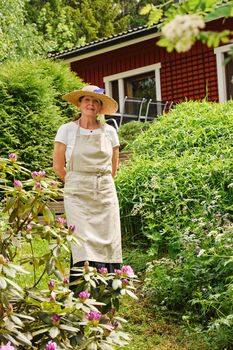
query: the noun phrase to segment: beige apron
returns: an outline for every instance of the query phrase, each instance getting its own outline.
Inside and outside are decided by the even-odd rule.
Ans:
[[[82,261],[93,261],[107,263],[122,263],[121,240],[120,221],[118,201],[114,182],[111,174],[112,170],[112,147],[111,142],[105,130],[105,125],[101,126],[101,133],[90,135],[80,135],[80,126],[78,125],[77,132],[71,158],[67,165],[67,173],[65,179],[64,196],[64,200],[67,223],[69,225],[74,224],[76,228],[76,232],[85,239],[81,247],[72,246],[72,252],[73,264]]]

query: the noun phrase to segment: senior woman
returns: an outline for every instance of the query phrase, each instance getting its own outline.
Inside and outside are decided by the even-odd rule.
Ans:
[[[98,114],[111,114],[117,111],[118,106],[115,100],[104,94],[104,90],[94,85],[88,85],[80,90],[76,90],[64,95],[63,99],[78,107],[81,115],[75,120],[62,125],[58,130],[54,144],[53,167],[58,176],[64,181],[64,201],[67,225],[75,224],[75,232],[85,239],[81,247],[72,246],[71,268],[83,266],[86,260],[92,266],[98,269],[106,267],[110,273],[119,268],[122,261],[120,221],[118,201],[113,178],[117,170],[119,155],[119,140],[116,130],[106,123],[102,124],[97,119]],[[71,271],[70,282],[75,280]]]

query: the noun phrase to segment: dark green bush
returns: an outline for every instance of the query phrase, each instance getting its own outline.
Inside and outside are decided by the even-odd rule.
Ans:
[[[52,164],[52,157],[53,141],[58,127],[75,113],[74,109],[60,98],[64,93],[76,88],[80,88],[83,84],[80,79],[70,72],[69,67],[63,63],[46,60],[30,61],[24,60],[19,62],[2,64],[0,68],[0,140],[1,157],[5,157],[11,152],[17,153],[21,160],[29,169],[33,170],[44,169],[48,171]]]

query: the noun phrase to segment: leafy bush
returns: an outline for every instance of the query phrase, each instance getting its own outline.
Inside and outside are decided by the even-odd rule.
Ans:
[[[78,279],[70,285],[66,275],[66,267],[62,262],[61,255],[62,251],[70,252],[70,243],[80,245],[82,240],[74,231],[75,227],[71,224],[67,229],[64,218],[56,218],[54,213],[50,208],[49,203],[62,194],[57,182],[45,177],[45,171],[33,171],[29,179],[22,181],[18,180],[20,174],[29,175],[31,172],[17,164],[15,154],[10,154],[9,159],[0,159],[0,188],[4,195],[0,208],[0,344],[12,343],[12,348],[17,350],[30,349],[49,350],[64,349],[103,349],[113,350],[117,345],[122,346],[127,343],[128,337],[121,329],[121,324],[126,321],[117,315],[121,298],[125,296],[136,298],[133,292],[134,288],[133,283],[136,277],[130,266],[124,266],[113,273],[108,273],[107,269],[96,270],[85,263],[84,267],[73,269]],[[35,243],[40,240],[46,242],[45,249],[42,255],[38,255]],[[18,253],[19,248],[30,246],[30,253],[21,257]],[[40,288],[40,282],[46,275],[49,281],[44,289]],[[24,283],[19,283],[19,275],[24,275]],[[39,219],[42,214],[45,223],[43,225]],[[31,282],[25,277],[32,274]],[[10,344],[2,348],[10,348]]]
[[[0,70],[0,135],[1,133],[0,142],[1,156],[6,157],[11,152],[15,152],[29,169],[44,169],[49,170],[52,163],[52,156],[53,142],[58,126],[64,122],[74,114],[74,109],[60,98],[64,93],[76,88],[80,88],[83,84],[69,69],[66,64],[46,60],[30,61],[24,60],[19,62],[2,64]]]
[[[131,146],[135,139],[142,133],[149,129],[149,128],[151,124],[148,122],[144,122],[144,123],[136,121],[131,121],[131,122],[124,124],[123,124],[119,127],[118,132],[121,148],[121,149],[125,149],[127,150],[131,149],[132,146]]]
[[[233,161],[232,157],[233,109],[233,102],[229,100],[227,104],[190,102],[179,104],[168,116],[163,116],[142,135],[138,136],[132,145],[133,153],[129,162],[121,167],[116,180],[121,209],[123,237],[128,246],[139,248],[147,247],[152,261],[148,266],[145,290],[150,294],[155,307],[167,312],[182,316],[192,329],[192,323],[199,322],[201,331],[205,330],[211,342],[212,349],[225,349],[232,341],[231,336],[233,327],[232,290],[232,249],[233,245],[232,224],[233,219],[232,202],[233,189],[232,180]]]

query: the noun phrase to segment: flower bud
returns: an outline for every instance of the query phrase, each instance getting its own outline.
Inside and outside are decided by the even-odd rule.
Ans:
[[[8,157],[9,160],[13,163],[17,161],[17,155],[14,153],[10,153]]]
[[[21,181],[19,180],[14,180],[14,188],[19,191],[21,191],[23,186]]]

